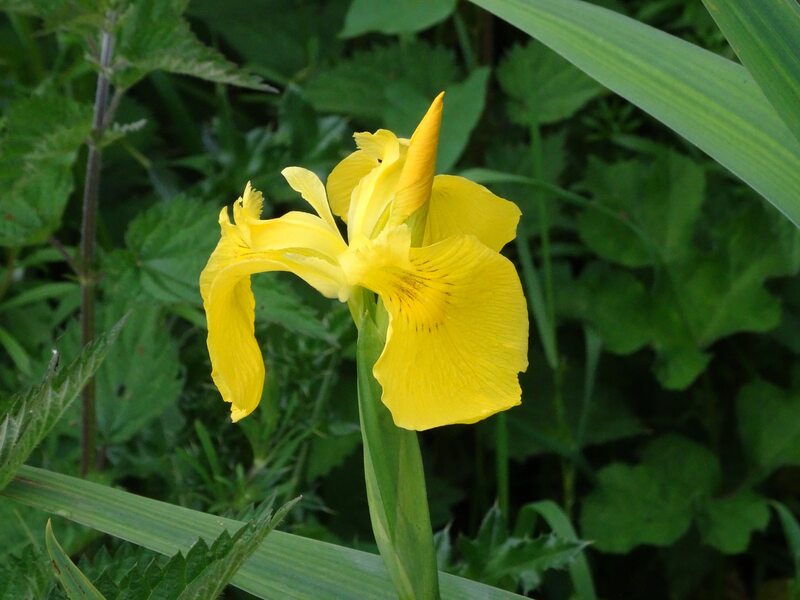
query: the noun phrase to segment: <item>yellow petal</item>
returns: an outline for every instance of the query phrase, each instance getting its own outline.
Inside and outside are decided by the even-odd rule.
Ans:
[[[444,91],[436,97],[411,137],[402,173],[397,190],[397,194],[392,207],[392,224],[398,224],[403,222],[429,200],[435,169],[443,106]]]
[[[493,250],[498,251],[516,236],[516,229],[521,213],[519,209],[514,203],[493,194],[490,190],[463,177],[447,175],[439,175],[434,178],[430,202],[428,208],[427,222],[422,246],[429,245],[459,234],[473,234],[484,244]]]
[[[361,180],[380,164],[379,160],[365,151],[357,150],[341,161],[332,171],[328,177],[326,187],[330,205],[334,213],[346,222],[351,200],[352,193]]]
[[[379,166],[363,177],[352,193],[348,221],[348,235],[349,241],[362,237],[373,238],[378,234],[388,219],[401,171],[402,165],[402,160],[387,158]]]
[[[399,140],[393,132],[383,129],[379,129],[375,133],[363,132],[358,132],[353,135],[355,141],[358,148],[373,158],[380,161],[384,161],[396,159],[396,156],[399,151]]]
[[[325,187],[315,173],[309,170],[298,167],[288,167],[282,170],[282,174],[290,186],[302,196],[312,207],[315,211],[333,230],[338,231],[336,224],[333,218],[326,194]]]
[[[422,430],[453,423],[472,423],[521,403],[517,373],[527,369],[528,314],[519,279],[512,263],[471,236],[458,236],[424,248],[409,248],[410,235],[406,227],[388,231],[378,240],[353,253],[346,268],[364,286],[380,294],[390,316],[386,346],[373,371],[383,390],[383,402],[389,409],[396,425],[407,429]]]

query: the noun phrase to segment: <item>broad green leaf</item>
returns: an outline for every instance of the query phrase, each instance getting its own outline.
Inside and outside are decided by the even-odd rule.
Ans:
[[[305,88],[307,97],[319,112],[339,113],[359,118],[380,121],[384,118],[387,105],[390,101],[387,90],[393,82],[401,81],[427,99],[428,103],[441,91],[458,79],[458,72],[453,53],[442,47],[418,41],[408,45],[395,44],[375,47],[367,51],[355,52],[351,58],[339,61],[330,69],[319,73],[308,81]]]
[[[43,242],[58,227],[66,203],[73,189],[72,168],[78,150],[91,129],[91,108],[64,97],[48,96],[34,96],[14,103],[6,109],[6,128],[0,141],[0,246],[19,246]]]
[[[577,318],[586,323],[602,338],[605,348],[616,354],[629,354],[643,348],[652,339],[651,324],[650,297],[644,284],[631,273],[612,267],[606,263],[596,261],[588,264],[583,270],[575,283],[559,286],[557,300],[559,312],[567,316]]]
[[[800,394],[779,387],[763,380],[756,380],[743,387],[736,398],[737,417],[739,434],[751,464],[761,476],[766,476],[777,467],[784,465],[800,465]]]
[[[671,262],[687,256],[691,250],[694,230],[705,195],[705,174],[703,168],[688,158],[672,151],[663,150],[649,164],[636,160],[608,164],[594,157],[590,158],[584,185],[592,192],[594,199],[636,225],[650,243],[649,246],[619,219],[595,210],[585,210],[578,219],[578,229],[583,241],[601,257],[631,267],[653,265],[654,261]]]
[[[342,25],[347,6],[345,1],[318,0],[292,3],[291,10],[287,10],[286,0],[229,0],[223,3],[216,0],[194,0],[189,4],[188,13],[193,17],[198,18],[213,32],[219,35],[257,71],[282,84],[289,84],[297,73],[315,64],[323,57],[340,56],[342,43],[337,34]],[[253,27],[253,15],[269,15],[269,19],[259,19],[257,27]]]
[[[240,522],[145,498],[106,486],[32,467],[24,467],[19,477],[2,492],[3,496],[25,505],[47,511],[170,556],[180,550],[186,551],[199,537],[211,541],[225,529],[233,532],[242,526]],[[395,597],[389,578],[379,556],[277,531],[272,533],[233,578],[232,584],[259,597],[278,600],[316,600],[327,597],[358,600],[387,599]],[[442,595],[444,599],[482,598],[489,600],[509,600],[522,598],[518,595],[440,572]]]
[[[182,14],[187,3],[182,0],[138,0],[131,4],[118,23],[118,39],[112,80],[115,85],[124,88],[129,88],[152,71],[162,71],[191,76],[215,82],[262,91],[274,90],[258,77],[237,67],[216,50],[203,44],[194,34]]]
[[[597,548],[606,552],[624,553],[641,544],[668,546],[682,536],[691,523],[695,504],[708,498],[719,483],[720,471],[716,457],[702,446],[679,436],[666,435],[658,438],[645,447],[640,464],[633,466],[615,462],[597,473],[597,487],[585,498],[581,518],[581,528],[583,537],[594,542]]]
[[[48,552],[52,561],[52,566],[61,585],[71,600],[107,600],[103,596],[72,561],[58,542],[53,532],[50,519],[48,520],[45,532],[45,540]]]
[[[696,145],[760,193],[796,224],[800,224],[800,146],[744,68],[731,61],[617,13],[579,0],[472,0],[477,4],[523,30],[557,52],[605,86],[640,107]]]
[[[131,305],[128,324],[96,375],[96,411],[99,435],[105,444],[120,444],[130,439],[148,423],[176,403],[184,384],[184,371],[179,359],[177,343],[164,322],[164,315],[158,306],[153,304],[129,304],[120,300],[101,305],[97,319],[100,327],[108,327]],[[78,348],[80,335],[78,322],[73,320],[62,338],[64,348]],[[62,432],[68,435],[77,435],[76,428],[66,425]]]
[[[774,108],[798,140],[800,140],[800,62],[797,57],[800,46],[800,5],[792,0],[765,2],[754,0],[702,0],[739,57]]]
[[[178,302],[200,303],[199,275],[219,238],[219,227],[216,221],[216,210],[205,203],[197,203],[182,196],[168,202],[160,202],[137,215],[129,225],[125,235],[127,250],[130,256],[125,259],[142,290],[156,300],[163,303]]]
[[[439,598],[439,584],[422,461],[416,432],[399,428],[394,424],[390,412],[381,401],[382,389],[373,376],[373,367],[385,346],[385,338],[370,317],[364,317],[359,330],[357,357],[359,411],[364,449],[364,467],[370,516],[375,539],[398,595],[403,598],[423,600]]]
[[[120,322],[86,349],[66,367],[54,374],[50,374],[42,384],[29,391],[24,395],[12,399],[5,413],[0,416],[0,490],[8,483],[33,450],[56,424],[89,379],[97,370],[119,335],[123,322]]]
[[[425,29],[434,25],[447,18],[453,12],[457,0],[396,0],[390,3],[370,0],[352,0],[345,18],[344,28],[340,35],[345,38],[349,38],[373,31],[389,34],[411,33]]]
[[[497,78],[505,93],[509,96],[508,111],[512,121],[525,126],[552,124],[570,117],[588,102],[602,92],[602,87],[580,70],[540,43],[532,40],[523,46],[516,45],[505,56],[498,67]]]
[[[698,517],[698,524],[704,542],[727,554],[739,554],[746,550],[753,532],[764,530],[769,522],[769,510],[767,500],[748,489],[737,494],[713,499],[708,502],[705,508],[704,514]]]

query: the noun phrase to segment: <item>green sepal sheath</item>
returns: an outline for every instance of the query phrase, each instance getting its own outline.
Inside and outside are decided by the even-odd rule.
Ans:
[[[426,491],[423,467],[416,432],[395,427],[389,410],[381,402],[381,388],[373,375],[373,367],[385,344],[385,334],[369,316],[364,316],[359,331],[357,353],[359,409],[364,450],[365,475],[368,501],[372,526],[377,544],[400,599],[435,600],[439,598],[438,575]]]

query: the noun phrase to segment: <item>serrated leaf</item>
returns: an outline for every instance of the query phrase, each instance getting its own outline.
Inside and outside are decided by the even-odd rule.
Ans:
[[[89,107],[66,98],[51,96],[35,96],[14,103],[7,110],[6,129],[0,142],[0,234],[0,246],[18,246],[41,242],[58,226],[66,203],[73,189],[72,168],[78,149],[88,135],[91,127],[91,113]]]
[[[230,548],[221,556],[204,568],[202,574],[197,577],[181,593],[177,600],[204,600],[208,598],[217,598],[234,575],[258,548],[269,533],[282,521],[285,516],[301,498],[297,498],[283,505],[273,516],[271,509],[263,508],[257,516],[233,535],[230,541]],[[212,553],[217,544],[212,544]]]
[[[46,29],[50,30],[63,29],[82,34],[92,34],[102,27],[106,13],[110,6],[109,0],[0,0],[0,10],[25,14],[40,18],[44,21]]]
[[[85,349],[72,363],[55,374],[48,376],[42,384],[14,400],[11,407],[0,419],[0,490],[8,483],[33,450],[56,424],[89,379],[98,369],[115,342],[124,324],[124,320],[118,323],[106,334]]]
[[[50,520],[48,520],[45,532],[45,539],[48,552],[50,556],[55,574],[70,600],[106,600],[104,596],[99,592],[89,580],[72,561],[55,538]]]
[[[673,543],[688,529],[693,517],[693,507],[697,501],[707,499],[719,483],[720,471],[716,457],[702,446],[680,436],[667,435],[658,438],[645,447],[640,464],[633,466],[621,463],[614,463],[597,472],[597,487],[585,498],[581,518],[582,537],[593,541],[597,548],[606,552],[624,553],[641,544],[667,546]]]
[[[49,560],[38,548],[29,543],[18,554],[10,555],[5,555],[0,563],[0,597],[4,600],[39,600],[48,597],[48,589],[52,578]]]
[[[118,276],[135,280],[132,287],[138,287],[153,299],[163,303],[186,302],[193,304],[200,304],[199,275],[219,237],[219,226],[216,221],[216,211],[204,203],[196,202],[184,197],[179,197],[167,202],[160,202],[140,213],[131,221],[125,234],[127,250],[124,258],[118,257],[126,266]]]
[[[149,73],[158,70],[191,76],[215,82],[263,91],[274,90],[258,77],[247,72],[230,62],[218,51],[205,45],[195,35],[182,15],[187,2],[181,0],[136,0],[120,20],[118,27],[117,55],[112,66],[114,85],[124,88],[129,88]]]
[[[539,42],[532,40],[524,45],[515,45],[505,56],[498,67],[497,74],[498,80],[503,90],[511,99],[508,105],[509,118],[518,124],[527,126],[552,124],[570,117],[591,100],[603,91],[602,87],[579,69]]]
[[[585,546],[584,542],[571,539],[566,539],[554,534],[545,535],[534,538],[510,536],[504,520],[496,504],[483,519],[477,537],[473,540],[463,537],[458,540],[458,547],[465,559],[465,566],[458,571],[464,576],[482,581],[489,584],[504,587],[515,587],[520,583],[526,593],[540,586],[542,574],[547,570],[564,568],[572,562]]]
[[[752,534],[756,531],[761,531],[765,529],[769,521],[769,509],[767,500],[749,489],[735,495],[712,499],[707,504],[703,515],[698,518],[698,524],[704,542],[716,548],[726,554],[739,554],[746,550]]]
[[[340,35],[345,38],[349,38],[373,31],[391,35],[395,34],[416,32],[432,26],[446,19],[455,10],[456,0],[396,0],[390,3],[375,2],[371,0],[352,0],[345,18],[344,27]]]

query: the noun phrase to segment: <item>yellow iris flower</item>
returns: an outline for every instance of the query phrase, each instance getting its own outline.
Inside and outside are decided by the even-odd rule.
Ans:
[[[249,276],[262,271],[291,271],[327,297],[349,302],[356,317],[363,288],[378,295],[388,314],[386,345],[372,372],[382,388],[382,399],[397,426],[419,431],[447,424],[475,422],[520,403],[518,372],[527,369],[528,314],[521,286],[513,264],[498,252],[514,238],[520,212],[515,204],[462,177],[434,174],[444,94],[440,94],[434,101],[409,141],[386,130],[354,134],[358,149],[334,167],[325,186],[313,172],[293,166],[282,171],[289,185],[309,203],[317,215],[294,211],[276,219],[260,220],[262,194],[248,185],[233,207],[233,223],[226,207],[220,214],[221,238],[199,279],[208,325],[208,345],[212,366],[212,377],[224,400],[231,404],[233,422],[250,414],[260,402],[265,375],[263,358],[254,335],[254,302]],[[347,223],[347,241],[342,237],[333,215]]]

